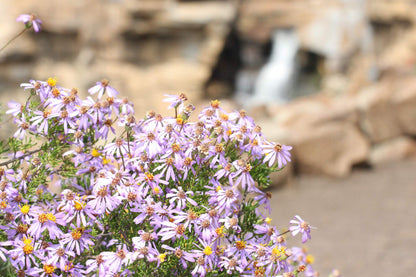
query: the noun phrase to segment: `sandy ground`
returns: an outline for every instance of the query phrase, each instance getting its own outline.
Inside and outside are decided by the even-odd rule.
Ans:
[[[287,227],[289,221],[296,213],[318,229],[312,231],[312,239],[307,245],[309,252],[315,256],[315,268],[324,276],[328,276],[332,269],[336,268],[341,271],[343,277],[372,276],[382,277],[403,276],[416,276],[416,159],[412,159],[384,165],[371,169],[356,169],[350,177],[340,180],[319,177],[303,176],[297,179],[294,184],[274,191],[272,199],[272,222],[281,229]]]

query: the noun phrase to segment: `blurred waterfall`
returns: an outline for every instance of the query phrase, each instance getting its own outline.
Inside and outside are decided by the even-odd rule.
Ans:
[[[297,70],[296,55],[299,49],[299,41],[296,33],[292,30],[276,30],[272,37],[272,51],[269,60],[261,69],[255,82],[253,95],[249,101],[249,105],[254,105],[263,104],[271,102],[277,102],[284,103],[288,101],[290,97],[289,93],[293,86]]]

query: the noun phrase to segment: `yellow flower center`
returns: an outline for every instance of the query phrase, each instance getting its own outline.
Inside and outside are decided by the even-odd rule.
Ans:
[[[100,154],[97,149],[93,148],[91,152],[91,155],[94,157],[99,157],[100,155]]]
[[[73,238],[75,240],[79,240],[81,238],[82,234],[80,230],[77,229],[71,232],[72,239]]]
[[[160,192],[160,188],[159,187],[155,187],[153,190],[154,194],[159,194]]]
[[[54,87],[56,85],[57,81],[57,79],[55,78],[50,78],[52,77],[48,78],[47,83],[50,87]]]
[[[180,146],[176,143],[173,143],[171,147],[172,147],[172,151],[176,153],[180,151],[181,150]]]
[[[309,255],[306,256],[306,262],[309,264],[313,264],[315,260],[314,256],[313,256],[309,254]]]
[[[266,216],[265,222],[268,224],[270,224],[272,220],[271,218],[267,217]]]
[[[215,233],[216,231],[217,236],[222,237],[224,237],[224,231],[223,233],[224,226],[220,226],[222,227],[216,228]]]
[[[86,205],[86,204],[82,202],[83,203],[76,201],[74,201],[75,205],[74,206],[77,211],[79,211],[83,210]]]
[[[56,217],[51,213],[47,213],[49,214],[46,214],[47,219],[51,221],[56,222]]]
[[[229,118],[230,117],[226,114],[221,113],[220,116],[220,117],[223,121],[227,121]]]
[[[244,249],[245,249],[246,245],[247,244],[243,241],[237,241],[236,244],[237,249],[241,250]]]
[[[178,117],[176,119],[176,123],[179,125],[183,125],[184,121],[182,118]]]
[[[109,163],[110,161],[110,160],[104,157],[103,156],[102,164],[105,165]]]
[[[219,108],[220,102],[219,100],[212,100],[211,103],[211,107],[214,108]]]
[[[203,252],[204,254],[208,256],[212,254],[212,250],[210,246],[206,246]]]
[[[32,243],[32,239],[30,238],[25,238],[23,241],[24,244],[26,245],[30,245]]]
[[[72,262],[69,262],[69,264],[66,264],[64,268],[64,272],[69,272],[73,267],[74,269],[74,266]]]
[[[61,94],[59,90],[55,88],[52,90],[52,94],[56,97],[57,97]]]
[[[158,259],[159,257],[160,262],[164,263],[162,262],[164,262],[166,257],[166,253],[162,253],[164,254],[159,254]]]
[[[6,208],[8,203],[6,202],[8,201],[4,201],[4,200],[0,202],[0,208],[5,209]]]
[[[20,209],[23,215],[24,214],[28,214],[28,213],[30,209],[30,205],[25,205],[20,208]]]
[[[272,254],[275,255],[280,256],[285,254],[285,252],[286,248],[284,247],[275,247],[274,249],[273,247]]]
[[[153,181],[154,178],[153,174],[149,172],[145,172],[146,179],[149,181]]]
[[[25,244],[25,246],[23,248],[23,252],[27,255],[32,253],[33,251],[33,246],[29,244]]]
[[[55,266],[51,265],[45,264],[43,267],[45,273],[49,275],[52,275],[54,272],[56,268]]]
[[[38,219],[40,223],[44,223],[48,221],[48,219],[46,214],[43,213],[39,215],[38,218]]]

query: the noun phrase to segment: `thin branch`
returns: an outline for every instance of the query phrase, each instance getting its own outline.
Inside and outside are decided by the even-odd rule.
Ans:
[[[41,151],[41,149],[38,149],[30,151],[23,155],[19,157],[16,157],[10,160],[0,163],[0,166],[3,166],[14,162],[18,160],[24,159],[26,157],[36,153],[40,151]]]
[[[0,50],[0,52],[5,49],[8,45],[20,36],[28,29],[26,28],[25,28],[6,43]]]

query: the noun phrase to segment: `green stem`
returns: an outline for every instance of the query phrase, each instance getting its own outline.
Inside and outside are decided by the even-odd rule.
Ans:
[[[8,45],[20,36],[28,29],[26,28],[25,28],[6,43],[0,50],[0,52],[5,49]]]
[[[23,159],[26,157],[36,153],[42,150],[43,149],[35,149],[37,150],[30,151],[27,153],[19,157],[16,157],[12,159],[2,163],[0,163],[0,166],[6,165],[15,161]]]

